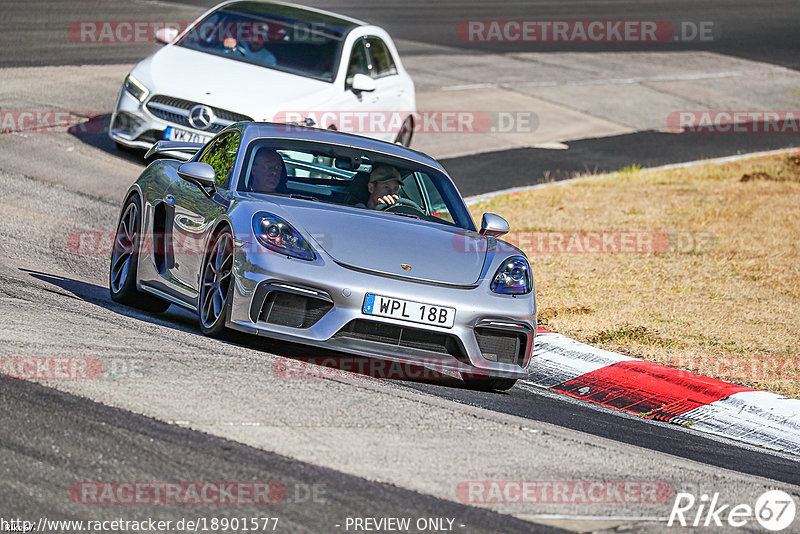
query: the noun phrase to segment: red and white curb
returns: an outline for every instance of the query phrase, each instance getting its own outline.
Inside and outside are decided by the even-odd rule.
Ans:
[[[700,431],[741,441],[752,445],[800,455],[800,400],[769,393],[603,350],[539,328],[527,381],[533,385],[589,402],[651,419],[677,424]]]

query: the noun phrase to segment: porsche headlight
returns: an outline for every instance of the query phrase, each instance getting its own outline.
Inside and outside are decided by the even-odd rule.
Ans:
[[[148,95],[149,95],[149,91],[146,86],[136,79],[136,78],[129,74],[126,78],[123,84],[124,89],[140,102],[144,102]]]
[[[261,245],[275,252],[304,260],[313,261],[316,257],[315,253],[296,229],[283,219],[271,213],[265,212],[257,212],[253,218],[253,230],[256,238]]]
[[[505,260],[496,273],[492,281],[491,286],[492,291],[497,293],[517,295],[529,293],[532,289],[532,284],[530,271],[530,267],[527,260],[522,256],[512,256]]]

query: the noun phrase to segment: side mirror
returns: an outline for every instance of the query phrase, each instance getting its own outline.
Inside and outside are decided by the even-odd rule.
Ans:
[[[215,172],[212,166],[206,163],[198,162],[188,162],[183,164],[178,168],[177,173],[182,179],[200,186],[203,188],[215,189]]]
[[[355,93],[364,92],[371,92],[376,90],[376,84],[374,80],[370,77],[366,75],[358,73],[354,75],[352,81],[351,88]]]
[[[509,223],[504,218],[492,213],[484,213],[482,217],[480,233],[481,234],[486,236],[497,237],[507,234],[510,230]]]
[[[162,27],[157,30],[155,34],[155,40],[162,44],[169,44],[173,42],[178,35],[178,30],[173,27]]]

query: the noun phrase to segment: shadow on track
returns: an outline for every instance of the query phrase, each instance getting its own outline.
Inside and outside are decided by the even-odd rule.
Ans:
[[[459,379],[431,368],[414,365],[402,364],[283,341],[238,332],[230,331],[227,339],[218,341],[280,356],[290,361],[276,362],[272,371],[285,374],[284,378],[291,380],[317,379],[360,380],[380,379],[423,384],[434,384],[468,390],[467,386]],[[60,288],[81,300],[130,318],[202,336],[196,314],[174,305],[165,312],[157,315],[148,313],[116,303],[110,299],[108,288],[94,284],[61,276],[20,268],[21,271],[36,279]]]
[[[118,157],[133,163],[139,164],[143,167],[147,165],[150,161],[144,159],[144,151],[135,149],[119,148],[115,143],[108,135],[111,118],[111,112],[106,114],[96,115],[92,117],[86,122],[72,126],[66,131],[71,135],[83,143],[103,151],[113,156]]]
[[[566,142],[568,148],[564,150],[521,148],[441,160],[442,164],[453,178],[464,196],[476,195],[498,190],[567,179],[579,175],[612,172],[631,166],[649,167],[729,156],[737,154],[796,147],[800,145],[800,133],[673,133],[653,131],[645,131],[636,133]],[[763,123],[755,123],[752,127],[758,131],[765,131],[766,127]]]

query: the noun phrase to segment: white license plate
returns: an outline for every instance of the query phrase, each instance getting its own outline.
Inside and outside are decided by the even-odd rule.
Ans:
[[[456,308],[441,306],[367,293],[362,310],[364,314],[374,315],[402,320],[417,323],[448,328],[452,328],[454,324]]]
[[[168,140],[205,144],[212,138],[210,136],[206,136],[198,133],[171,127],[168,127],[165,131],[165,138]]]

